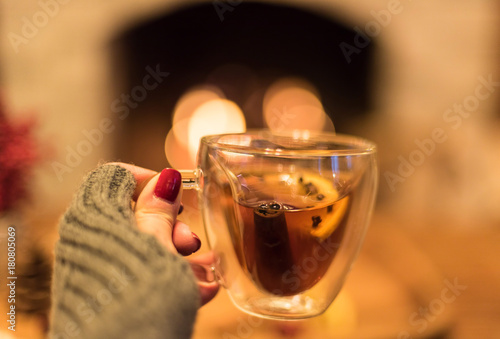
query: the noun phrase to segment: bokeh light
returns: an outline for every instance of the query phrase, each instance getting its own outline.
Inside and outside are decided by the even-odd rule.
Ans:
[[[224,99],[224,93],[216,86],[199,86],[190,90],[180,98],[176,106],[173,117],[173,125],[166,138],[165,143],[165,152],[169,164],[173,167],[181,169],[193,169],[196,165],[196,156],[201,138],[206,135],[214,134],[244,132],[246,129],[246,122],[242,111],[234,102]]]
[[[165,142],[165,152],[168,161],[171,167],[179,169],[191,169],[195,168],[195,160],[188,156],[187,157],[188,151],[187,140],[184,144],[181,139],[176,138],[174,131],[174,128],[172,128],[167,135]],[[182,120],[179,124],[179,128],[185,127],[187,137],[187,130],[188,120]]]
[[[333,124],[325,112],[322,104],[320,100],[318,92],[314,86],[306,80],[298,78],[282,78],[271,85],[264,96],[263,109],[264,120],[268,128],[274,131],[287,131],[299,129],[304,130],[304,129],[316,131],[326,130],[333,131]]]
[[[194,158],[197,152],[200,139],[206,135],[228,133],[238,133],[246,131],[246,124],[244,115],[240,108],[232,101],[224,99],[216,99],[205,103],[196,110],[189,121],[188,131],[189,151],[190,156]]]
[[[173,132],[178,142],[179,142],[187,146],[188,140],[187,132],[188,134],[187,125],[189,120],[199,106],[211,100],[224,98],[224,93],[217,87],[210,85],[201,85],[192,88],[185,93],[178,101],[174,109],[173,118]]]

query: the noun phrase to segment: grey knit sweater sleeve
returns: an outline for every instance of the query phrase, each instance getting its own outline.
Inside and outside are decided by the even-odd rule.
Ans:
[[[186,260],[178,255],[170,253],[153,236],[141,232],[137,229],[131,205],[131,197],[136,184],[133,175],[125,169],[115,165],[105,165],[89,174],[60,222],[59,229],[60,238],[55,249],[55,263],[52,287],[52,309],[50,338],[78,338],[107,339],[114,338],[175,339],[190,338],[200,300],[194,276]]]

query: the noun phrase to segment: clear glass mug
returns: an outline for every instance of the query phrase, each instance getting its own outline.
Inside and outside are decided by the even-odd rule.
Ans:
[[[378,174],[375,145],[370,141],[352,136],[302,131],[283,133],[260,130],[243,133],[206,136],[201,139],[198,155],[198,168],[194,170],[182,170],[184,189],[198,189],[199,204],[208,241],[216,259],[212,269],[219,284],[225,288],[234,304],[244,312],[261,317],[276,319],[304,319],[324,313],[339,292],[361,246],[373,208],[378,182]]]

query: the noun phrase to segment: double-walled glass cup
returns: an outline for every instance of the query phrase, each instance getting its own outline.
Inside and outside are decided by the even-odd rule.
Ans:
[[[374,204],[378,180],[376,148],[372,142],[357,137],[305,131],[278,133],[267,131],[249,131],[245,133],[207,136],[201,139],[198,157],[198,168],[193,171],[182,171],[184,188],[198,190],[200,208],[210,248],[215,254],[214,272],[219,284],[223,286],[236,306],[245,312],[262,317],[278,319],[301,319],[315,316],[324,312],[336,297],[361,246]]]

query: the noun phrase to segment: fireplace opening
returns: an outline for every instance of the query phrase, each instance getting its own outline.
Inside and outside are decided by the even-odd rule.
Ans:
[[[166,137],[172,127],[173,113],[181,97],[194,88],[211,88],[222,97],[236,104],[243,113],[247,129],[267,127],[263,112],[263,103],[269,87],[283,79],[294,79],[317,96],[327,117],[333,121],[338,132],[349,133],[353,123],[372,109],[371,87],[373,64],[376,46],[373,41],[348,58],[340,46],[342,42],[352,46],[358,33],[338,18],[303,8],[271,4],[242,2],[220,15],[211,2],[183,7],[151,18],[125,30],[112,43],[114,54],[114,77],[116,84],[116,99],[110,110],[121,117],[115,151],[116,159],[159,170],[170,165],[165,156],[164,146]],[[220,123],[214,118],[211,124]]]

